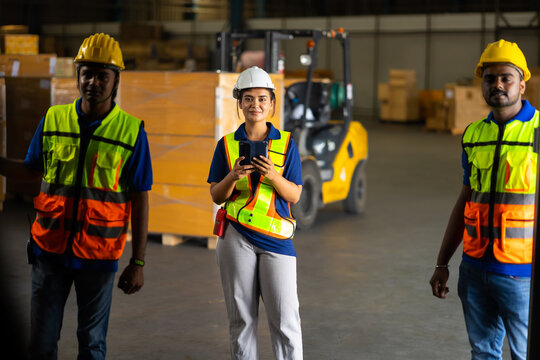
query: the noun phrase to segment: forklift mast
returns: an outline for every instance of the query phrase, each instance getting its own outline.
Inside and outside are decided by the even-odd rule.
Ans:
[[[306,86],[306,95],[304,101],[304,112],[301,124],[305,124],[306,112],[309,106],[309,102],[313,80],[313,73],[317,63],[317,52],[319,41],[324,38],[335,39],[339,41],[342,47],[343,59],[343,79],[346,94],[343,106],[343,117],[345,129],[351,120],[353,100],[350,66],[350,56],[349,40],[346,32],[341,29],[335,30],[322,31],[318,30],[250,30],[235,32],[221,32],[217,34],[216,55],[216,70],[221,71],[234,72],[236,64],[244,47],[245,40],[250,39],[265,39],[265,70],[269,73],[277,73],[278,71],[282,40],[289,40],[297,38],[311,38],[313,46],[307,48],[308,53],[311,57],[311,62],[307,69]]]

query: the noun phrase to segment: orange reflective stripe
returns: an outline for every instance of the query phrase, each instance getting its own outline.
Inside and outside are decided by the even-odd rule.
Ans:
[[[267,212],[267,216],[274,217],[274,218],[279,216],[277,213],[276,206],[275,208],[276,197],[276,193],[275,190],[272,194],[270,205]]]
[[[231,162],[231,157],[229,153],[229,147],[227,137],[223,137],[225,150],[227,158],[227,163],[229,167],[229,171],[232,171],[234,162],[233,164],[232,160]]]

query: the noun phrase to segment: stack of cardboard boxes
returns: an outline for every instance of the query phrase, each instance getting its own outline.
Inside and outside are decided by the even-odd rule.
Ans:
[[[16,159],[24,159],[30,142],[38,123],[51,105],[62,103],[72,102],[78,95],[73,62],[72,58],[67,59],[57,58],[55,54],[39,54],[39,36],[26,33],[27,27],[17,26],[0,26],[1,49],[0,60],[0,155]],[[39,191],[39,182],[29,183],[24,183],[8,180],[4,186],[5,179],[1,176],[0,183],[0,201],[7,194],[28,200]],[[56,77],[57,73],[65,77]]]
[[[41,76],[45,75],[52,76],[54,73],[56,62],[56,54],[39,54],[39,35],[28,34],[27,26],[13,25],[0,26],[0,76]]]
[[[427,128],[435,130],[445,130],[447,127],[446,121],[437,121],[439,118],[443,118],[440,113],[445,109],[439,105],[443,102],[445,94],[444,90],[438,89],[431,89],[429,90],[423,90],[419,91],[420,119],[424,120]]]
[[[483,97],[479,80],[472,83],[464,85],[453,83],[448,83],[442,93],[443,97],[434,100],[431,106],[434,110],[431,116],[426,117],[426,130],[448,131],[453,134],[461,134],[470,123],[477,121],[485,117],[489,114],[490,110]]]
[[[206,47],[194,45],[190,39],[165,39],[163,25],[158,24],[152,25],[137,23],[121,23],[119,40],[127,70],[165,71],[180,70],[186,71],[205,70],[211,66],[209,52]]]
[[[389,73],[389,83],[380,83],[378,87],[378,98],[380,101],[380,120],[404,122],[419,121],[419,103],[418,92],[416,82],[416,74],[415,70],[411,70],[391,69]]]

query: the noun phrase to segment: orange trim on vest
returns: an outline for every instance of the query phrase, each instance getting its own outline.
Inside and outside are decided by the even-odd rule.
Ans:
[[[257,228],[247,224],[241,224],[242,226],[254,231],[265,235],[268,236],[280,239],[289,239],[288,237],[284,237],[277,234],[275,234],[259,228]],[[230,220],[236,223],[240,224],[236,219],[229,215],[225,216]]]
[[[230,156],[228,149],[227,140],[226,136],[223,137],[225,150],[227,158],[227,164],[229,168],[229,171],[232,171],[231,161]]]

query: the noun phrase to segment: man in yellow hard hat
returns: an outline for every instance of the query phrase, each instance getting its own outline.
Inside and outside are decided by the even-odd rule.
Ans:
[[[458,246],[463,242],[463,255],[459,273],[458,294],[462,302],[467,331],[472,349],[472,359],[502,359],[503,341],[506,333],[512,359],[527,359],[528,318],[535,203],[538,144],[534,142],[539,123],[539,112],[522,98],[526,85],[531,75],[524,56],[516,43],[500,40],[488,45],[482,55],[474,73],[482,80],[482,91],[485,100],[492,110],[487,117],[468,126],[462,138],[464,175],[462,188],[450,217],[430,283],[434,296],[444,299],[448,292],[447,281],[449,277],[448,263]]]
[[[152,170],[147,138],[142,121],[122,111],[114,101],[119,84],[120,72],[124,67],[121,51],[117,41],[108,35],[102,33],[92,35],[84,40],[75,59],[80,97],[71,104],[51,106],[41,121],[35,133],[24,161],[0,158],[0,174],[21,180],[42,179],[40,194],[33,200],[37,215],[32,225],[28,253],[32,269],[31,322],[30,349],[32,359],[56,359],[65,303],[73,283],[77,294],[79,359],[104,359],[106,354],[106,339],[115,273],[126,242],[130,217],[132,234],[132,254],[129,264],[120,276],[118,285],[127,295],[139,291],[144,283],[143,271],[147,234],[148,212],[148,192],[152,185]]]

